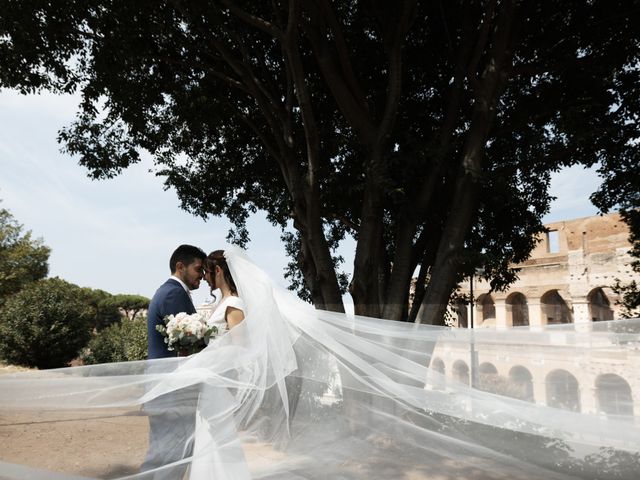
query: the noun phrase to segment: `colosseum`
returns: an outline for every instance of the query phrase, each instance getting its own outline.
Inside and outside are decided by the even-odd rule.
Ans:
[[[491,292],[487,282],[473,278],[461,286],[461,292],[474,300],[475,307],[462,303],[451,306],[455,327],[480,329],[475,342],[438,342],[432,355],[430,364],[433,370],[444,375],[441,379],[469,384],[484,389],[496,388],[518,398],[562,409],[634,419],[640,412],[640,345],[630,345],[622,352],[606,346],[613,341],[606,333],[580,336],[580,332],[599,330],[594,322],[621,319],[617,295],[610,289],[617,279],[623,282],[640,279],[639,275],[632,270],[628,227],[616,213],[546,224],[548,232],[543,236],[529,259],[520,265],[519,279],[506,292]],[[540,339],[532,344],[523,344],[514,348],[506,348],[495,342],[483,342],[481,334],[493,329],[497,334],[511,327],[520,327],[539,332]],[[557,345],[564,345],[568,341],[576,342],[569,358],[564,349],[557,349]],[[558,324],[549,331],[544,326]],[[434,387],[442,388],[440,379]],[[566,331],[573,333],[567,340]]]
[[[633,280],[640,281],[640,276],[632,270],[628,227],[616,212],[605,216],[595,216],[546,224],[548,231],[541,239],[528,260],[519,265],[519,278],[506,292],[491,292],[488,283],[479,279],[473,279],[473,296],[475,300],[475,307],[472,312],[470,305],[456,305],[454,309],[457,314],[457,326],[465,327],[473,318],[475,327],[487,327],[504,328],[512,326],[529,326],[533,329],[549,324],[565,323],[584,324],[595,321],[618,319],[621,314],[617,296],[611,289],[617,278],[624,283]],[[461,286],[461,293],[470,296],[472,284],[468,281]]]

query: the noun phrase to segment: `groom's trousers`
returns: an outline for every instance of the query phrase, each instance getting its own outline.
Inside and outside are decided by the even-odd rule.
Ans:
[[[195,429],[195,416],[199,389],[197,385],[175,391],[158,397],[146,403],[143,408],[148,415],[149,425],[149,442],[147,454],[141,468],[141,472],[157,469],[150,478],[157,480],[176,480],[182,479],[189,463],[167,466],[192,455],[193,449],[193,437]]]

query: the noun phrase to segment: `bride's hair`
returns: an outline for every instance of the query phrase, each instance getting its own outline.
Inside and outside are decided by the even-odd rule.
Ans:
[[[237,295],[237,288],[229,270],[227,262],[224,256],[224,250],[217,250],[210,253],[207,257],[205,261],[206,268],[209,270],[215,270],[215,266],[219,266],[222,270],[224,278],[230,289],[233,294]]]

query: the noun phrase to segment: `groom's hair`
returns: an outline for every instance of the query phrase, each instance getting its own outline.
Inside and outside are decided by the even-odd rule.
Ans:
[[[170,269],[171,273],[175,273],[177,263],[182,262],[186,267],[192,263],[197,259],[205,260],[206,256],[205,252],[199,248],[191,245],[183,244],[178,247],[173,253],[170,258]]]

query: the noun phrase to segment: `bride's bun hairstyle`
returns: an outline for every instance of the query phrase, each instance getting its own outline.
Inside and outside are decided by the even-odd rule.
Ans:
[[[224,256],[224,250],[217,250],[210,253],[205,260],[207,270],[215,271],[215,267],[219,266],[222,270],[224,278],[230,289],[233,294],[237,295],[237,289],[234,281],[232,277],[226,260]]]

